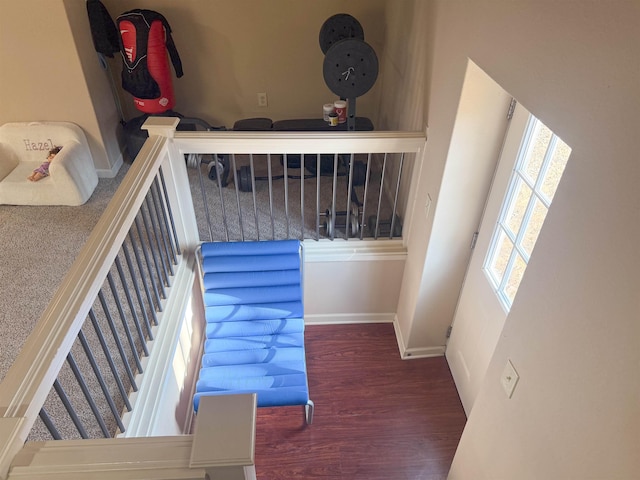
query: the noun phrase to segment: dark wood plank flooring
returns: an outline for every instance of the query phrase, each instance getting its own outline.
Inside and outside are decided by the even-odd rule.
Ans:
[[[433,480],[446,478],[465,423],[466,418],[445,359],[441,357],[401,361],[392,324],[360,324],[356,325],[313,325],[307,327],[305,335],[310,395],[316,406],[313,425],[305,426],[301,407],[258,408],[256,448],[256,468],[258,480],[302,479]]]

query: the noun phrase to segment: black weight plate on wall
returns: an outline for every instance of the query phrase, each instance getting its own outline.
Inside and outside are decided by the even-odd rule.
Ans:
[[[286,155],[287,161],[287,167],[290,168],[296,169],[301,168],[300,154],[288,154]],[[284,166],[284,155],[280,157],[280,164]]]
[[[243,165],[240,169],[237,170],[238,189],[243,192],[252,192],[252,184],[251,171],[250,166]]]
[[[349,38],[354,38],[364,40],[364,32],[362,27],[358,20],[351,15],[342,13],[334,15],[327,19],[322,25],[319,36],[319,42],[322,51],[325,55],[333,44],[341,40]]]
[[[325,82],[331,91],[342,98],[353,98],[363,95],[373,87],[377,78],[379,66],[377,55],[371,46],[362,40],[354,39],[345,39],[336,43],[328,50],[323,63],[323,74]]]
[[[208,178],[214,182],[217,178],[220,174],[221,186],[225,188],[228,184],[228,179],[230,171],[228,155],[217,155],[217,157],[213,155],[206,155],[209,157],[215,157],[216,159],[209,162],[209,167]]]
[[[353,171],[352,184],[355,186],[361,186],[365,184],[366,180],[366,174],[367,166],[361,161],[355,160],[353,167]]]

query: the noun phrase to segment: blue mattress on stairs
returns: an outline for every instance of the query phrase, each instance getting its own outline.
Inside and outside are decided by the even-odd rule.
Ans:
[[[200,262],[203,279],[203,299],[205,308],[206,334],[203,357],[194,399],[194,407],[197,411],[200,398],[205,395],[256,393],[258,407],[304,405],[307,424],[312,422],[313,404],[309,397],[304,338],[304,318],[302,274],[302,243],[296,240],[252,242],[214,242],[202,244]]]

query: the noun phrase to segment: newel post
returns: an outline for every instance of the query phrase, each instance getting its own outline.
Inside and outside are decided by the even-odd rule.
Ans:
[[[256,408],[257,402],[255,394],[236,395],[204,396],[200,398],[198,412],[196,418],[190,463],[190,468],[200,468],[204,469],[210,480],[222,479],[227,480],[256,480],[254,458],[256,422]]]
[[[5,479],[8,473],[11,462],[13,458],[20,450],[24,444],[24,440],[19,434],[25,419],[21,417],[14,418],[10,417],[0,418],[0,479]]]
[[[176,128],[179,123],[179,118],[173,117],[149,117],[143,124],[141,128],[148,131],[149,136],[161,136],[173,139]]]
[[[170,117],[155,117],[151,116],[145,121],[141,128],[147,130],[149,137],[160,137],[168,139],[167,146],[167,153],[162,163],[161,169],[165,177],[167,193],[173,212],[173,220],[176,224],[177,233],[181,246],[185,247],[187,252],[193,252],[200,242],[196,216],[191,195],[185,157],[178,150],[173,143],[177,126],[180,122],[180,118]]]

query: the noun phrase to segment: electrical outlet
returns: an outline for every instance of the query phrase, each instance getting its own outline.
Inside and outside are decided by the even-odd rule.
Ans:
[[[268,106],[267,93],[266,93],[262,92],[264,93],[259,93],[257,94],[258,102],[258,106],[261,107],[266,107]]]
[[[511,398],[514,390],[519,379],[519,376],[510,360],[509,359],[506,365],[501,377],[501,383],[504,390],[509,399]]]

